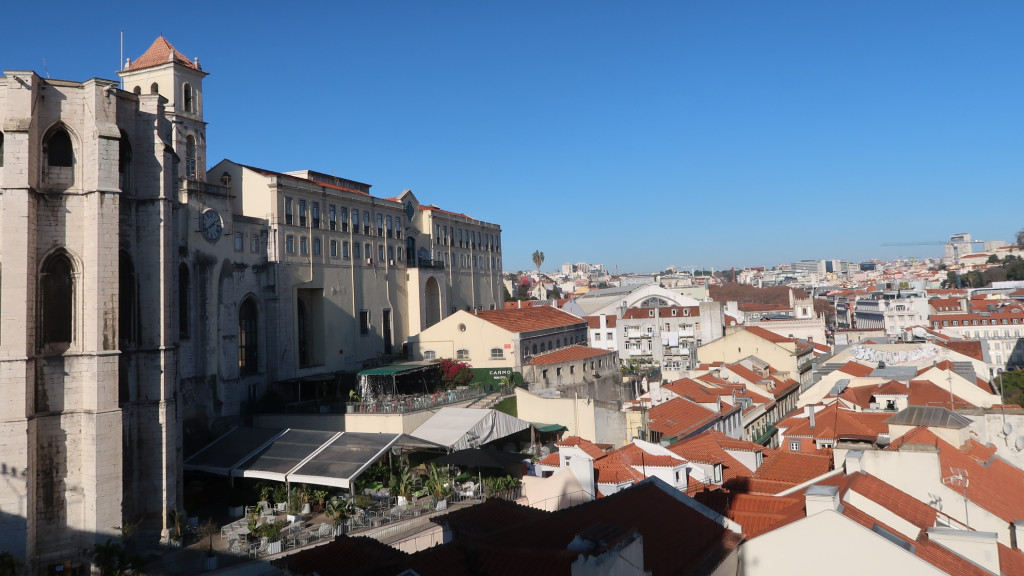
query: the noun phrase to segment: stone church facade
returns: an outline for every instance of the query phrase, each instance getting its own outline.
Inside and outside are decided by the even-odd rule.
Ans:
[[[45,79],[30,71],[5,71],[0,80],[0,387],[0,532],[5,550],[26,561],[33,573],[58,565],[87,565],[94,545],[117,535],[118,526],[139,522],[143,539],[166,538],[170,512],[182,508],[183,421],[211,428],[238,417],[275,382],[325,378],[402,358],[406,339],[458,310],[493,309],[502,306],[500,226],[420,202],[410,190],[386,199],[372,196],[369,185],[311,171],[281,173],[225,161],[207,170],[202,68],[161,37],[137,60],[126,62],[117,81],[96,79],[80,82]]]

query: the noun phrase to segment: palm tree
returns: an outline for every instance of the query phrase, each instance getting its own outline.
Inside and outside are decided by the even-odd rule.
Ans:
[[[537,250],[532,254],[532,259],[537,268],[538,272],[539,272],[544,260],[544,253],[538,250]]]

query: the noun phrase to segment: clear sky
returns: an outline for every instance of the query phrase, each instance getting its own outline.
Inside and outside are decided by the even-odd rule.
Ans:
[[[125,56],[136,58],[161,34],[210,73],[204,83],[209,166],[224,158],[279,171],[309,168],[372,184],[375,196],[391,197],[410,187],[422,201],[502,225],[505,270],[532,269],[533,250],[545,252],[545,271],[569,262],[604,263],[611,271],[656,271],[668,266],[769,266],[801,259],[939,256],[940,246],[884,247],[885,242],[938,241],[960,232],[1009,241],[1024,224],[1024,3],[927,1],[577,2],[524,1],[196,2],[62,2],[9,2],[0,35],[0,66],[7,70],[29,69],[61,79],[115,78],[123,28]]]

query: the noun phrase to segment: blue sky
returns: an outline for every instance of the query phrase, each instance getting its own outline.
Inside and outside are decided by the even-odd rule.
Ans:
[[[603,263],[611,270],[643,272],[678,266],[769,266],[801,259],[938,256],[942,247],[884,247],[883,243],[940,240],[959,232],[1008,241],[1024,226],[1024,41],[1024,4],[930,2],[416,2],[264,2],[88,3],[64,1],[7,6],[0,43],[0,66],[63,79],[113,78],[119,61],[119,31],[125,30],[125,55],[136,59],[160,33],[210,73],[204,84],[209,166],[224,158],[277,170],[313,169],[372,184],[375,195],[388,198],[410,187],[422,200],[502,225],[505,270],[530,269],[533,250],[545,252],[545,271],[567,262]]]

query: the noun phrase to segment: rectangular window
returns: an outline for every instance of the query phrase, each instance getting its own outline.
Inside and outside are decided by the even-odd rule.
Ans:
[[[320,206],[318,202],[313,202],[311,207],[312,225],[313,228],[320,228]]]
[[[371,245],[370,243],[365,243],[364,246],[364,256],[368,259],[372,258],[372,254]]]
[[[353,243],[352,247],[353,253],[353,258],[357,260],[361,258],[360,251],[360,244],[358,243]]]
[[[402,248],[400,247],[397,248],[397,252],[398,260],[401,261],[403,257],[403,255]]]
[[[791,451],[800,451],[800,441],[798,440],[790,440],[789,445],[790,452]]]
[[[299,225],[304,227],[307,226],[307,215],[306,200],[300,199],[298,204],[299,218]]]
[[[384,248],[383,244],[378,244],[378,261],[384,262]]]
[[[387,249],[388,253],[388,258],[389,262],[393,262],[394,260],[394,247],[389,245]]]
[[[253,253],[258,253],[260,250],[260,236],[254,234],[252,240],[252,245],[251,249]]]
[[[393,221],[392,216],[388,215],[386,218],[387,237],[393,237]]]
[[[401,238],[402,236],[402,228],[401,219],[400,215],[395,217],[396,238]]]
[[[342,254],[343,258],[348,259],[349,257],[349,242],[345,240],[342,244]]]
[[[384,234],[383,214],[377,212],[377,226],[378,236],[383,238]]]
[[[370,232],[370,224],[371,226],[370,211],[363,211],[363,233],[369,236]]]
[[[594,340],[596,341],[600,341],[601,339],[601,333],[597,332],[594,335]]]
[[[290,254],[294,254],[295,249],[294,244],[294,235],[286,235],[286,251]]]
[[[338,257],[338,241],[332,239],[330,242],[330,255],[333,259]]]
[[[365,335],[369,334],[370,322],[370,311],[366,310],[361,310],[359,314],[359,327],[361,335]]]
[[[235,234],[234,239],[234,249],[239,252],[243,251],[244,247],[244,239],[243,234],[240,232]]]
[[[342,231],[348,231],[349,227],[348,214],[348,207],[342,207],[341,212],[341,221]],[[358,224],[358,212],[354,210],[352,214],[353,220],[353,227],[356,227]]]
[[[308,254],[308,239],[303,235],[300,239],[300,252],[303,256]]]
[[[336,230],[337,225],[336,216],[337,216],[336,211],[336,206],[332,204],[329,207],[329,230]]]
[[[289,225],[293,224],[292,198],[286,196],[285,201],[285,224]]]
[[[313,255],[317,255],[317,256],[321,254],[322,246],[320,238],[313,238]]]

